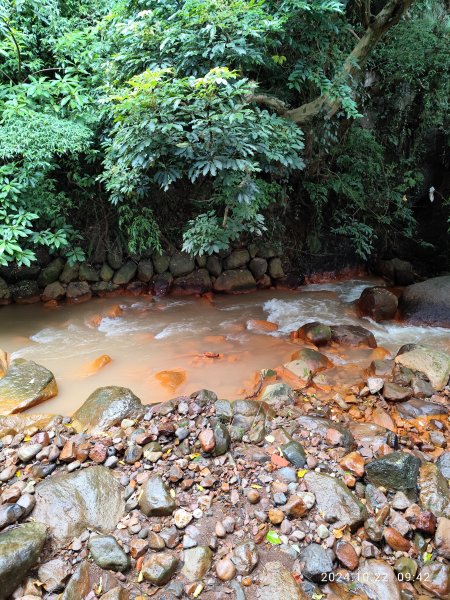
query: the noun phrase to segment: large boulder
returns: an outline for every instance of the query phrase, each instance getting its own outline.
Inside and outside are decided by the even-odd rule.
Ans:
[[[33,280],[23,280],[25,281],[20,281],[15,284],[11,286],[11,291],[13,299],[16,303],[21,304],[30,304],[35,303],[40,301],[40,296],[39,289],[37,281]]]
[[[203,294],[212,290],[212,282],[208,270],[204,268],[200,268],[187,275],[176,278],[173,284],[173,291],[178,293]]]
[[[60,257],[58,257],[53,260],[45,267],[41,271],[38,277],[38,283],[41,288],[45,288],[46,286],[56,282],[59,278],[63,270],[65,265],[65,261]]]
[[[232,250],[231,254],[224,259],[224,270],[233,269],[244,267],[249,262],[250,258],[249,253],[247,249],[237,249],[233,251]]]
[[[96,389],[73,415],[73,425],[78,432],[85,431],[92,433],[98,433],[103,431],[114,425],[118,425],[125,418],[138,419],[143,415],[145,410],[139,398],[129,389],[116,386],[108,386]]]
[[[46,526],[41,523],[34,522],[24,524],[0,534],[0,600],[4,600],[9,597],[21,582],[29,570],[37,564],[46,538]]]
[[[109,572],[102,569],[96,565],[92,564],[87,561],[83,561],[78,567],[72,576],[66,588],[61,596],[61,600],[79,600],[87,598],[89,593],[95,589],[97,590],[101,580],[101,589],[104,594],[101,598],[107,598],[109,592],[119,588],[120,592],[120,596],[112,596],[121,600],[127,600],[128,596],[124,589],[119,586],[119,582],[117,578]]]
[[[372,348],[376,348],[377,344],[374,336],[371,331],[357,325],[339,325],[335,326],[332,326],[331,330],[332,334],[332,340],[342,345],[354,347],[364,346]]]
[[[93,466],[74,473],[63,473],[44,480],[36,486],[36,505],[32,513],[32,518],[36,521],[46,524],[49,528],[50,533],[57,543],[63,543],[81,534],[87,527],[107,534],[115,528],[124,511],[125,503],[123,496],[123,489],[110,470],[102,466]]]
[[[356,580],[364,586],[368,593],[367,598],[381,600],[401,600],[402,596],[400,592],[400,587],[398,579],[391,566],[384,561],[372,559],[363,562],[356,573]]]
[[[129,261],[122,266],[115,274],[112,280],[114,284],[121,285],[125,285],[133,279],[136,274],[138,267],[134,261]]]
[[[381,321],[393,319],[396,315],[398,304],[397,296],[385,288],[383,287],[373,287],[364,289],[357,303],[359,311],[362,315],[367,316],[378,322]]]
[[[318,509],[327,523],[337,523],[336,527],[349,525],[351,529],[355,529],[364,522],[367,516],[367,511],[365,506],[360,501],[347,487],[343,482],[331,476],[313,471],[309,471],[304,477],[307,489],[315,495]]]
[[[390,490],[415,490],[417,485],[420,465],[420,460],[415,456],[405,452],[397,451],[369,462],[366,466],[366,475],[369,482],[377,486],[383,486]]]
[[[408,286],[403,293],[400,302],[401,313],[410,323],[425,324],[437,326],[450,327],[450,275],[429,279],[425,281]]]
[[[17,359],[12,361],[7,372],[6,376],[0,379],[0,400],[1,412],[6,415],[21,412],[53,397],[57,394],[58,390],[56,382],[53,373],[44,367],[32,361],[28,361],[23,359]]]
[[[66,292],[66,297],[68,302],[74,304],[84,302],[90,299],[92,296],[91,290],[88,283],[84,281],[82,282],[75,281],[68,284]]]
[[[331,340],[332,336],[331,326],[323,324],[319,322],[311,322],[304,325],[297,330],[298,337],[302,338],[312,343],[317,346],[327,345]]]
[[[450,375],[450,355],[444,352],[421,346],[415,346],[409,351],[403,352],[395,357],[395,362],[400,365],[415,372],[419,372],[424,373],[431,383],[435,390],[440,390],[448,383]]]
[[[0,439],[6,435],[15,435],[18,433],[22,433],[26,435],[33,435],[38,431],[43,431],[51,428],[60,417],[53,415],[31,414],[14,414],[10,415],[0,415]]]
[[[8,285],[5,280],[0,277],[0,306],[10,304],[12,301],[12,295]]]
[[[414,274],[412,266],[410,262],[402,260],[398,258],[380,261],[377,266],[379,273],[391,281],[393,284],[402,286],[411,285],[414,281]]]
[[[221,273],[214,283],[214,290],[218,292],[231,293],[249,291],[256,288],[256,282],[251,272],[246,269],[236,269],[232,270],[228,270]]]
[[[193,258],[186,254],[174,254],[170,259],[169,267],[170,271],[174,277],[180,277],[186,275],[190,273],[194,270],[195,266],[195,262]]]
[[[279,562],[267,562],[263,568],[260,577],[260,583],[257,589],[257,595],[259,600],[307,600],[308,597],[299,586],[290,571]]]

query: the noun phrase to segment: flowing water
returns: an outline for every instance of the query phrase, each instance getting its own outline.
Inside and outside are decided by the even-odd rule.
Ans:
[[[297,347],[289,338],[289,332],[310,321],[317,320],[327,324],[360,324],[372,330],[379,344],[393,353],[406,342],[419,342],[450,351],[450,335],[447,329],[408,326],[397,322],[377,324],[367,319],[359,319],[352,304],[364,288],[381,282],[368,279],[306,285],[298,291],[265,290],[246,295],[214,297],[213,301],[189,297],[152,298],[148,297],[96,299],[81,305],[65,305],[53,310],[39,305],[1,307],[0,312],[0,346],[15,358],[21,357],[34,360],[54,372],[59,388],[59,396],[30,411],[70,414],[99,386],[118,385],[131,388],[147,405],[204,388],[213,389],[219,396],[233,399],[244,395],[251,385],[253,372],[261,369],[275,367],[288,361]],[[370,362],[370,351],[345,351],[330,356],[335,363],[340,364],[350,361],[365,366]],[[262,331],[252,328],[251,319],[267,320],[278,324],[278,331]],[[113,360],[98,371],[91,363],[101,355],[108,355]]]

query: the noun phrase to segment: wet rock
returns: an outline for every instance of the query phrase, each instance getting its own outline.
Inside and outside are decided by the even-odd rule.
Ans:
[[[157,586],[161,586],[167,583],[174,575],[178,566],[179,561],[174,555],[168,552],[159,553],[150,555],[149,558],[144,561],[141,572],[144,579]]]
[[[423,509],[432,511],[435,516],[442,516],[447,513],[450,501],[450,492],[447,479],[443,476],[438,467],[432,463],[425,463],[420,467],[419,478],[419,493],[420,505]]]
[[[303,576],[310,580],[319,582],[323,581],[324,574],[330,573],[333,569],[333,563],[331,551],[325,549],[321,545],[313,543],[303,549],[300,554],[300,560],[303,564],[302,573]]]
[[[369,377],[367,381],[367,385],[371,394],[375,394],[381,391],[384,385],[384,380],[380,377]]]
[[[147,516],[167,516],[172,514],[176,508],[176,504],[174,500],[171,496],[169,490],[159,475],[157,475],[150,478],[143,484],[139,498],[139,506],[142,512]]]
[[[319,347],[328,344],[331,340],[332,334],[330,326],[322,324],[318,322],[313,322],[303,325],[297,332],[298,336],[309,341],[315,345]]]
[[[257,547],[253,540],[246,540],[235,547],[231,559],[235,566],[237,571],[241,575],[249,575],[256,567],[259,561],[259,555]]]
[[[386,400],[394,402],[401,402],[406,400],[411,397],[412,392],[411,388],[400,385],[393,382],[385,382],[383,389],[383,396]]]
[[[59,279],[61,283],[68,284],[72,282],[77,280],[79,275],[79,263],[72,264],[66,263],[60,276]]]
[[[437,528],[435,534],[435,544],[439,554],[445,558],[450,559],[450,520],[445,517],[440,517],[437,522],[438,523]]]
[[[215,443],[213,453],[214,456],[220,456],[226,453],[230,446],[231,439],[229,431],[227,427],[224,423],[218,421],[212,424],[213,430]]]
[[[121,285],[125,285],[131,281],[135,276],[137,271],[137,267],[136,263],[132,261],[128,261],[128,262],[121,266],[114,276],[112,280],[114,284]]]
[[[46,286],[42,294],[41,299],[43,302],[56,301],[61,300],[65,297],[66,293],[66,288],[58,281],[54,282]]]
[[[46,526],[40,523],[34,522],[21,525],[16,528],[0,534],[0,598],[5,599],[12,593],[21,582],[29,570],[37,564],[46,538]]]
[[[216,562],[216,574],[219,580],[224,581],[229,581],[233,579],[236,575],[236,568],[230,558],[224,558]]]
[[[71,571],[70,566],[66,561],[60,558],[56,558],[41,565],[38,570],[38,578],[47,592],[55,592],[60,591],[63,589],[65,581],[69,576]]]
[[[0,379],[0,398],[2,414],[7,415],[23,411],[43,402],[55,396],[58,391],[56,382],[52,373],[44,367],[32,361],[21,359],[15,359],[10,364],[6,376]]]
[[[408,552],[411,547],[411,542],[400,534],[397,530],[392,527],[385,527],[383,534],[385,540],[392,549],[397,551]]]
[[[201,431],[198,437],[201,445],[202,450],[207,453],[211,452],[215,446],[215,440],[214,433],[212,429],[206,429]]]
[[[10,287],[12,297],[15,302],[19,304],[30,304],[34,303],[39,302],[40,298],[38,283],[34,280],[23,280],[25,281],[20,281],[11,286]]]
[[[181,572],[189,581],[193,582],[201,580],[204,577],[211,567],[212,553],[211,549],[207,546],[199,546],[184,551],[184,565]]]
[[[261,572],[257,595],[259,600],[307,600],[307,596],[301,589],[288,569],[279,562],[267,562],[264,566]]]
[[[174,277],[178,277],[186,275],[190,273],[194,270],[195,266],[195,262],[193,258],[189,255],[179,253],[181,254],[175,254],[170,258],[169,269]]]
[[[256,288],[256,282],[251,272],[246,269],[236,269],[222,272],[217,278],[214,284],[214,290],[218,292],[230,293],[248,291]]]
[[[292,355],[292,361],[283,366],[294,374],[301,379],[307,379],[311,374],[315,374],[320,371],[325,369],[331,365],[330,360],[322,354],[310,348],[304,348],[299,350]]]
[[[404,418],[416,418],[420,416],[435,416],[448,414],[448,408],[442,404],[433,403],[419,398],[412,398],[406,402],[399,404],[396,408],[397,412]]]
[[[20,460],[24,462],[28,462],[34,458],[42,449],[43,446],[40,444],[28,444],[21,447],[18,452],[18,456]]]
[[[436,463],[437,467],[438,467],[442,474],[447,480],[450,479],[450,451],[447,451],[442,454],[438,459]]]
[[[124,456],[124,462],[128,464],[133,464],[140,460],[143,454],[143,451],[141,447],[135,444],[131,444],[127,449],[127,450]]]
[[[220,259],[216,256],[212,255],[207,258],[206,267],[208,271],[213,277],[217,277],[221,274],[222,270],[222,265]]]
[[[300,469],[304,467],[306,463],[306,455],[305,451],[303,447],[299,442],[292,440],[286,444],[281,447],[284,457],[295,467]]]
[[[418,458],[410,454],[403,452],[395,452],[372,461],[366,464],[366,476],[369,482],[375,485],[383,486],[390,490],[411,490],[416,488],[418,478],[420,463]]]
[[[450,327],[450,276],[441,276],[408,286],[403,293],[400,302],[400,306],[403,314],[411,323]]]
[[[169,256],[165,254],[154,254],[152,257],[153,264],[155,269],[156,274],[161,274],[168,270],[170,261],[170,256]]]
[[[364,561],[356,573],[356,580],[364,585],[363,589],[368,588],[370,598],[376,598],[379,600],[401,600],[400,588],[398,580],[392,568],[385,561],[373,559]]]
[[[358,308],[361,314],[369,317],[378,322],[393,319],[397,311],[398,303],[397,296],[385,288],[381,287],[374,287],[364,289],[357,303]]]
[[[335,548],[335,552],[336,556],[343,566],[352,571],[358,567],[359,563],[359,559],[355,549],[352,544],[344,540],[339,540],[336,544]]]
[[[110,282],[112,279],[114,275],[114,271],[107,263],[103,263],[102,267],[101,267],[99,275],[102,282]]]
[[[428,562],[420,569],[420,583],[423,588],[443,600],[447,600],[450,596],[450,567],[449,565],[437,562]]]
[[[281,407],[294,404],[295,398],[294,392],[290,386],[284,383],[273,383],[275,384],[270,384],[265,387],[261,396],[261,400],[271,406],[277,407]]]
[[[138,398],[129,389],[115,386],[109,386],[96,389],[73,415],[73,427],[78,431],[86,431],[90,433],[99,433],[115,425],[119,425],[124,418],[136,419],[144,415],[145,409]]]
[[[47,479],[36,485],[36,506],[32,514],[33,519],[48,525],[51,534],[57,542],[61,543],[78,536],[88,527],[94,528],[98,531],[108,532],[114,529],[124,510],[125,503],[122,494],[122,488],[108,468],[100,466],[93,466],[74,473],[62,473]]]
[[[355,347],[362,346],[367,346],[371,348],[376,348],[377,346],[375,338],[369,330],[357,325],[338,325],[331,328],[332,334],[332,340],[342,345]]]
[[[429,380],[435,390],[440,390],[448,383],[450,375],[450,355],[440,351],[421,346],[415,346],[412,350],[398,354],[395,358],[396,363],[415,372],[424,373]]]
[[[304,476],[304,480],[309,491],[315,495],[317,506],[323,517],[329,523],[337,523],[340,525],[349,525],[353,530],[365,520],[367,513],[365,506],[349,490],[342,482],[328,475],[310,471]]]
[[[177,528],[182,529],[186,528],[192,520],[193,516],[191,512],[189,512],[184,509],[179,509],[174,512],[174,521]]]
[[[130,565],[130,558],[122,549],[116,540],[113,536],[95,536],[90,538],[89,546],[93,559],[99,567],[110,570],[123,572],[129,569]]]
[[[223,264],[225,270],[230,269],[235,269],[243,267],[249,262],[250,258],[249,253],[247,249],[237,249],[232,251],[230,255],[225,258]]]
[[[212,282],[209,273],[207,269],[197,269],[191,273],[182,277],[178,277],[174,280],[173,289],[174,292],[186,292],[190,294],[204,294],[211,291],[212,287]]]
[[[277,280],[284,278],[285,274],[282,265],[281,259],[279,257],[275,257],[269,260],[268,273],[272,279]]]
[[[249,263],[248,267],[257,282],[267,272],[268,264],[266,259],[258,257],[254,257]]]
[[[12,295],[8,285],[5,280],[0,277],[0,306],[3,305],[7,305],[11,303],[12,301]]]
[[[68,303],[74,304],[84,302],[89,300],[92,296],[91,290],[87,282],[77,282],[79,281],[69,283],[66,292],[66,298]]]
[[[94,282],[98,282],[100,278],[99,279],[99,274],[96,268],[85,262],[80,265],[79,270],[79,280],[93,283]]]

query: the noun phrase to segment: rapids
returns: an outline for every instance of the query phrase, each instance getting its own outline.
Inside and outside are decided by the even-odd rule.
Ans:
[[[96,299],[81,305],[65,305],[53,310],[40,304],[7,306],[0,309],[0,347],[10,352],[13,358],[33,359],[54,372],[60,391],[56,398],[32,409],[34,413],[52,412],[70,415],[97,386],[118,385],[131,388],[145,403],[154,403],[203,388],[213,389],[219,396],[232,399],[243,396],[251,389],[255,372],[261,369],[275,367],[288,361],[297,347],[289,338],[289,332],[310,321],[320,321],[327,324],[359,324],[373,331],[379,345],[393,353],[406,342],[421,342],[450,352],[450,335],[447,329],[409,326],[398,322],[379,324],[357,317],[353,303],[364,288],[381,282],[366,278],[319,284],[310,284],[297,291],[266,290],[246,295],[228,296],[215,296],[212,301],[190,297],[127,297]],[[371,351],[343,349],[339,354],[325,351],[336,364],[352,363],[360,368],[368,366],[373,357]],[[268,320],[278,325],[278,331],[269,331],[253,328],[251,320]],[[99,358],[107,354],[111,361]]]

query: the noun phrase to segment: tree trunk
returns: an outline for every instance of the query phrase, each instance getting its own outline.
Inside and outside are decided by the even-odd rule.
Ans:
[[[370,53],[376,44],[389,29],[397,23],[409,8],[414,0],[388,0],[387,4],[373,19],[367,29],[345,61],[341,73],[336,77],[343,83],[348,83],[361,71]],[[312,101],[294,109],[285,112],[283,116],[290,119],[299,124],[303,123],[322,112],[326,118],[331,118],[340,109],[340,100],[327,93]]]

